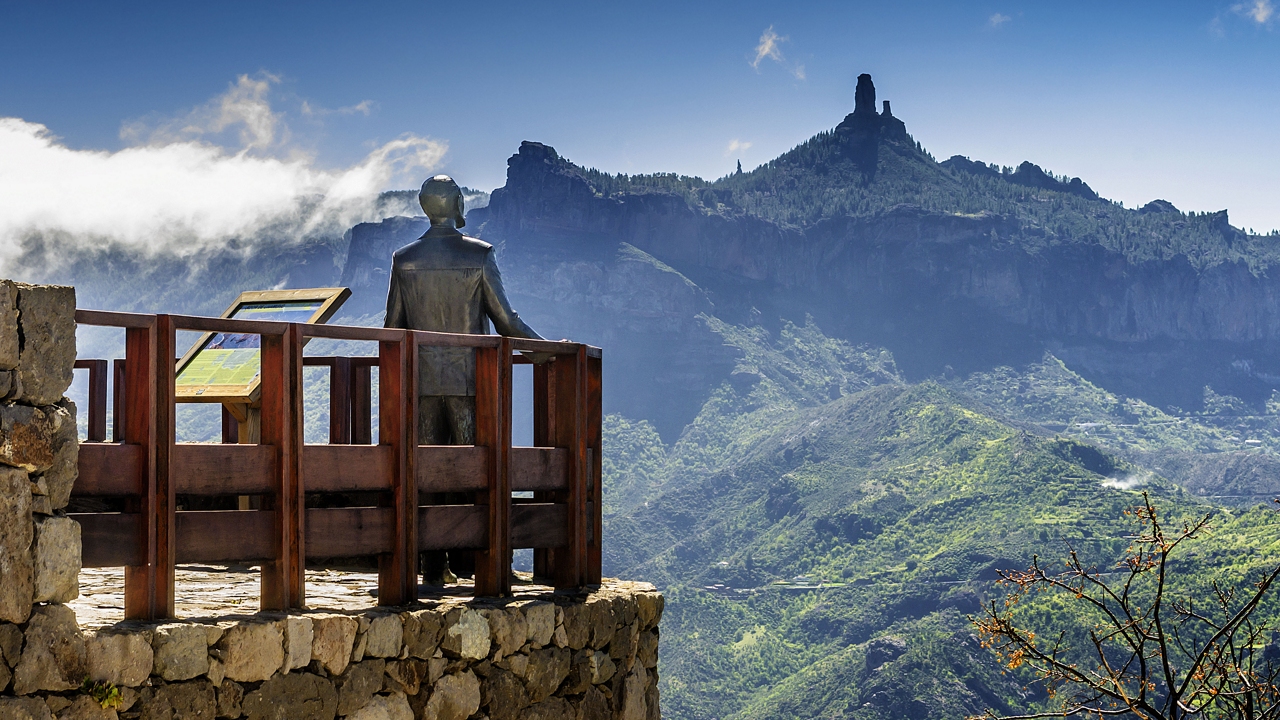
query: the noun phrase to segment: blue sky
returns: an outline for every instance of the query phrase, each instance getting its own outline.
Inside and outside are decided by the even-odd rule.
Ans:
[[[1264,231],[1280,227],[1277,122],[1280,112],[1280,17],[1269,0],[1243,2],[703,3],[127,3],[0,3],[0,116],[46,126],[49,148],[68,154],[191,143],[221,148],[226,157],[275,157],[298,173],[328,177],[326,188],[347,183],[409,187],[435,169],[451,173],[463,184],[487,190],[503,184],[506,160],[524,139],[547,142],[573,161],[613,172],[670,171],[712,177],[765,162],[817,132],[833,127],[851,109],[855,77],[867,71],[912,134],[940,159],[956,154],[1011,166],[1028,159],[1058,173],[1081,177],[1102,194],[1133,206],[1161,196],[1190,211],[1230,209],[1233,224]],[[409,138],[414,160],[352,180],[351,172],[393,142]],[[74,187],[73,164],[42,187]],[[226,120],[228,101],[241,113]]]

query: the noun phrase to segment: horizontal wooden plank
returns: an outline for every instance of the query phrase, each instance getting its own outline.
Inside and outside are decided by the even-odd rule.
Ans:
[[[404,337],[405,331],[400,329],[371,327],[332,325],[309,324],[304,326],[302,332],[304,337],[315,337],[344,340],[367,341],[382,341],[397,342]]]
[[[198,495],[241,495],[273,493],[277,447],[267,445],[241,444],[177,443],[172,452],[173,479],[176,493]]]
[[[149,328],[154,326],[156,321],[156,315],[135,313],[94,310],[88,310],[76,309],[75,314],[75,320],[76,324],[125,328]]]
[[[513,548],[554,548],[566,546],[568,542],[568,508],[567,504],[543,503],[517,503],[511,507],[511,542]]]
[[[390,490],[392,481],[392,471],[395,460],[392,447],[380,445],[305,445],[302,454],[302,481],[304,490],[312,492],[346,492]]]
[[[440,505],[420,507],[418,515],[419,550],[462,549],[486,549],[488,545],[487,536],[488,522],[487,507],[474,505]]]
[[[170,315],[174,328],[180,331],[194,331],[270,335],[284,335],[287,330],[289,323],[284,322],[217,318],[202,316],[176,315]]]
[[[569,452],[567,448],[533,447],[512,447],[511,452],[511,491],[557,491],[568,490],[569,486],[568,474]]]
[[[482,446],[418,446],[416,460],[416,477],[419,491],[425,493],[448,492],[477,492],[487,489],[487,449]]]
[[[276,522],[275,513],[270,511],[184,511],[176,513],[176,563],[187,563],[247,562],[269,560],[275,556],[274,530]]]
[[[80,524],[82,549],[81,567],[115,567],[144,564],[145,554],[140,544],[141,534],[141,515],[134,513],[73,513],[68,516]]]
[[[146,448],[141,445],[114,443],[82,443],[79,450],[78,476],[73,486],[73,496],[86,496],[134,495],[138,493],[146,462]]]
[[[574,355],[578,352],[579,343],[520,338],[510,338],[512,351],[518,351],[547,353],[555,355]]]
[[[306,509],[306,556],[319,558],[364,556],[392,552],[395,540],[394,509],[366,507],[363,508]]]
[[[501,341],[500,336],[480,334],[461,334],[424,331],[411,331],[418,346],[490,348],[498,347]]]

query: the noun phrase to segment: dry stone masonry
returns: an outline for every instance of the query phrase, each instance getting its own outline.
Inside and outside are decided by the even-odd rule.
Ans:
[[[577,596],[531,587],[508,599],[443,597],[400,609],[374,608],[358,612],[261,613],[248,617],[154,624],[126,622],[86,632],[77,627],[73,611],[61,604],[36,605],[26,623],[0,625],[0,678],[6,685],[0,697],[0,718],[236,718],[286,720],[345,717],[354,720],[467,720],[656,720],[660,715],[657,683],[658,637],[664,598],[651,585],[610,580],[593,592]],[[87,705],[83,700],[93,684],[115,691],[114,699]]]
[[[609,580],[590,593],[571,594],[520,584],[514,597],[503,599],[440,595],[406,608],[270,613],[154,623],[124,622],[85,632],[67,603],[78,597],[81,550],[79,525],[64,514],[77,470],[76,408],[63,395],[71,381],[75,356],[74,289],[0,281],[0,720],[149,720],[234,718],[289,720],[347,718],[351,720],[653,720],[660,718],[657,665],[663,597],[649,584]]]

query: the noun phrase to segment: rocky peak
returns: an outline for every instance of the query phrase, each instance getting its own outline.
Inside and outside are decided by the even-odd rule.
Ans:
[[[876,115],[875,107],[876,97],[875,87],[870,74],[864,73],[858,76],[855,92],[855,107],[854,114],[859,116],[868,115]]]
[[[858,76],[855,92],[855,109],[836,128],[837,133],[852,138],[873,139],[881,136],[894,139],[905,139],[907,134],[905,124],[892,115],[889,101],[883,101],[883,113],[876,113],[876,90],[870,74],[864,73]],[[868,161],[873,154],[870,147],[862,147],[862,154],[868,155]]]

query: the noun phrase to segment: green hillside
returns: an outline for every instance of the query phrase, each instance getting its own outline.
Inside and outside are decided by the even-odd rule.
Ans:
[[[1138,500],[1137,490],[1108,486],[1138,473],[1175,518],[1212,509],[1120,455],[1065,436],[1032,432],[1031,419],[1047,422],[1066,407],[1088,414],[1110,402],[1124,406],[1048,360],[1025,373],[1059,394],[1039,416],[1033,393],[1023,392],[1022,417],[1002,420],[990,376],[948,387],[932,382],[908,386],[896,377],[889,353],[830,340],[814,327],[786,326],[774,339],[758,328],[732,327],[709,320],[744,356],[730,381],[721,386],[678,442],[666,448],[641,424],[610,417],[606,453],[616,459],[605,480],[620,496],[607,520],[609,564],[624,576],[650,578],[668,591],[662,662],[664,714],[670,718],[750,717],[957,718],[992,707],[1008,711],[1026,708],[1044,699],[1024,690],[1023,678],[1002,675],[993,657],[979,647],[965,616],[996,595],[996,569],[1025,567],[1033,554],[1060,558],[1067,543],[1104,564],[1118,557],[1128,545],[1123,510]],[[1189,557],[1182,573],[1193,584],[1225,571],[1236,580],[1280,557],[1280,522],[1267,510],[1218,510],[1217,531]],[[1221,440],[1215,429],[1187,422],[1188,428],[1143,436],[1144,449]]]

